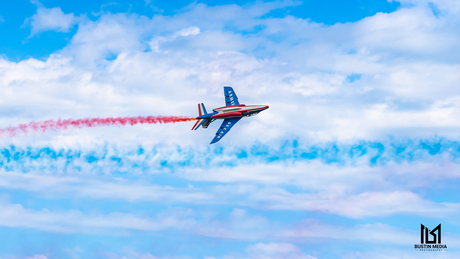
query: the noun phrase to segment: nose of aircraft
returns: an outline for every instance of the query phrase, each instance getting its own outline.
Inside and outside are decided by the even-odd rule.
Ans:
[[[263,107],[263,110],[265,110],[269,108],[269,106],[267,105]]]

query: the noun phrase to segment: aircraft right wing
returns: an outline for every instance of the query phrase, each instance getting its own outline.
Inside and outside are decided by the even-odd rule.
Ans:
[[[226,104],[226,106],[236,105],[240,104],[239,103],[238,99],[232,87],[230,87],[226,86],[225,88],[224,86],[224,92]]]
[[[220,127],[216,133],[216,135],[210,144],[212,144],[217,142],[225,136],[229,131],[241,118],[227,118],[229,119],[225,119]]]

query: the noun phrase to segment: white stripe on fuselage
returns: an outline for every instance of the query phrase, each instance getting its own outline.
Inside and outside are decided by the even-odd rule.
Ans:
[[[248,106],[238,107],[224,107],[212,110],[218,112],[218,114],[231,112],[240,111],[244,113],[245,112],[249,110],[260,109],[264,108],[266,106],[264,105],[246,105]]]

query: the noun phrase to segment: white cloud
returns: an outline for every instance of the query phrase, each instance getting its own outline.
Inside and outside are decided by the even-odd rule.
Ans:
[[[291,259],[314,259],[317,258],[304,254],[299,248],[292,244],[288,243],[270,243],[266,244],[262,243],[258,243],[247,248],[245,250],[248,255],[247,258],[262,259],[293,258]]]
[[[47,259],[48,257],[44,255],[37,254],[32,257],[27,257],[27,259]]]
[[[40,210],[28,209],[19,204],[12,204],[3,200],[0,205],[3,212],[0,216],[0,225],[9,227],[22,228],[30,228],[48,232],[67,233],[79,233],[95,235],[130,235],[134,233],[162,233],[162,231],[178,230],[184,233],[193,235],[245,241],[268,242],[279,242],[312,243],[330,243],[332,239],[339,242],[346,241],[354,241],[361,244],[378,244],[382,246],[412,246],[419,238],[419,229],[403,229],[380,223],[347,226],[326,223],[313,219],[307,219],[293,222],[288,224],[270,220],[260,215],[251,215],[244,210],[237,208],[227,215],[223,215],[210,211],[197,211],[179,208],[162,211],[153,216],[140,216],[133,213],[123,213],[115,212],[103,214],[99,213],[83,213],[77,210],[60,211],[44,209]],[[259,244],[247,249],[248,258],[272,258],[284,258],[288,257],[309,258],[296,247],[288,244]],[[449,240],[448,244],[450,248],[460,247],[460,237],[456,234],[443,231],[443,238]],[[74,255],[82,250],[77,247],[73,249],[66,249],[69,254]]]
[[[73,248],[66,248],[62,249],[66,252],[67,252],[68,256],[72,259],[80,259],[80,256],[77,254],[83,252],[83,250],[79,247],[77,246]]]
[[[134,230],[157,231],[169,228],[188,229],[195,224],[193,219],[182,219],[166,215],[152,220],[148,218],[137,216],[133,214],[124,214],[115,212],[110,214],[102,215],[86,215],[79,211],[75,210],[56,212],[45,209],[39,211],[25,208],[19,204],[11,204],[3,201],[0,205],[4,212],[0,217],[2,226],[37,229],[51,232],[66,233],[89,233],[94,234],[113,233],[121,234],[126,233],[126,230]]]
[[[42,32],[52,30],[60,32],[68,32],[73,26],[77,24],[80,18],[76,17],[73,13],[67,14],[63,13],[60,7],[49,8],[45,8],[41,6],[37,8],[37,13],[30,17],[25,20],[24,25],[31,25],[31,37]]]
[[[390,259],[394,258],[409,259],[429,259],[433,258],[434,259],[438,259],[457,258],[460,254],[455,251],[443,251],[435,253],[431,253],[415,251],[408,251],[408,249],[397,249],[391,248],[393,249],[379,249],[375,251],[357,252],[344,254],[342,258],[347,259]]]
[[[179,31],[170,36],[166,37],[162,36],[158,36],[152,39],[152,40],[149,44],[151,49],[156,52],[160,52],[160,45],[161,43],[175,40],[178,37],[185,37],[198,35],[200,33],[200,29],[196,26],[192,26],[192,27],[182,29]],[[167,53],[166,51],[165,54]]]
[[[256,243],[245,248],[244,251],[233,251],[227,255],[219,256],[204,256],[204,259],[282,259],[286,258],[305,259],[313,259],[317,257],[305,254],[300,248],[293,244],[289,243]],[[355,252],[342,252],[340,258],[349,259],[365,259],[370,258],[383,259],[400,258],[405,259],[428,258],[444,259],[457,257],[459,253],[451,251],[432,253],[417,253],[403,249],[388,248],[386,249],[376,249],[375,251]],[[122,259],[126,258],[139,259],[191,259],[192,257],[185,256],[183,257],[156,257],[149,253],[140,253],[125,247],[122,253],[118,254],[112,253],[104,253],[104,258],[115,259]]]
[[[406,5],[411,4],[419,6],[425,6],[425,7],[431,4],[434,5],[442,11],[455,14],[460,10],[460,4],[458,1],[452,0],[399,0],[396,2],[399,2]]]
[[[191,259],[194,257],[186,256],[168,256],[160,257],[154,256],[150,253],[142,253],[135,251],[135,250],[128,247],[123,247],[122,252],[120,253],[104,252],[102,253],[103,257],[103,258],[112,259],[127,259],[125,258],[134,259]]]
[[[304,253],[296,246],[292,244],[288,243],[258,243],[253,245],[248,246],[245,250],[245,254],[239,255],[240,256],[231,255],[225,255],[221,257],[205,256],[204,255],[204,259],[216,259],[220,258],[225,259],[280,259],[284,258],[301,259],[316,259],[316,257],[309,256]],[[105,258],[114,259],[122,259],[126,258],[139,259],[190,259],[193,257],[185,256],[176,256],[156,257],[149,253],[142,254],[131,249],[125,247],[123,252],[119,254],[111,253],[104,252]]]
[[[258,187],[252,184],[212,185],[208,187],[200,188],[191,186],[184,188],[166,186],[152,185],[125,180],[104,178],[100,179],[88,179],[90,176],[76,177],[62,177],[8,172],[2,173],[3,177],[0,186],[9,189],[19,189],[34,192],[41,196],[55,199],[70,198],[83,198],[120,200],[133,202],[138,201],[153,201],[161,203],[216,204],[226,204],[234,206],[244,206],[267,210],[318,211],[353,218],[378,217],[403,214],[424,216],[429,215],[440,218],[452,218],[459,210],[460,205],[456,203],[438,203],[425,199],[410,191],[372,191],[346,192],[347,188],[335,183],[327,187],[323,191],[310,193],[304,192],[292,193],[280,187]]]

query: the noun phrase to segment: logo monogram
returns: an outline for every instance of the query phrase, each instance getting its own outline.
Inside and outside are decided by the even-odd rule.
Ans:
[[[435,243],[441,244],[441,225],[440,223],[437,227],[430,231],[429,229],[422,224],[421,225],[421,244],[425,244],[423,243],[430,244],[437,244]],[[430,234],[433,238],[433,240],[430,240],[430,236],[427,234]],[[437,233],[437,234],[434,233],[438,232]]]

